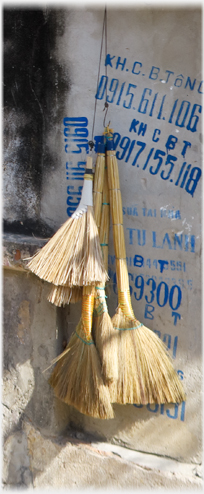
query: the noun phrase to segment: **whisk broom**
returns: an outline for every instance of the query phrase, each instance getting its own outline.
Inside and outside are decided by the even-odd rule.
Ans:
[[[101,281],[105,282],[108,277],[103,265],[102,255],[99,240],[98,230],[94,219],[93,212],[92,185],[93,185],[92,164],[92,157],[87,157],[86,169],[84,177],[84,183],[80,202],[76,210],[72,215],[61,227],[40,251],[36,253],[27,265],[30,270],[38,276],[56,286],[76,287],[80,287],[94,284]]]
[[[123,223],[122,203],[117,160],[113,148],[113,141],[108,139],[107,144],[107,157],[108,179],[110,198],[110,204],[113,227],[114,241],[114,246],[116,261],[116,272],[118,291],[118,307],[116,313],[112,319],[113,325],[118,334],[118,371],[119,373],[117,382],[110,383],[109,388],[112,403],[115,402],[123,404],[128,403],[142,404],[155,403],[178,403],[185,400],[185,394],[182,385],[174,368],[171,360],[163,343],[155,333],[146,327],[136,319],[132,308],[129,287],[129,281],[126,260],[126,254]]]
[[[109,419],[114,417],[112,406],[110,402],[110,398],[108,388],[104,385],[101,373],[101,368],[99,356],[91,336],[92,321],[94,300],[94,287],[90,286],[83,287],[82,306],[82,315],[79,323],[64,352],[53,361],[56,365],[50,377],[49,382],[54,389],[54,392],[57,397],[66,403],[73,406],[83,414],[97,418],[104,419]]]

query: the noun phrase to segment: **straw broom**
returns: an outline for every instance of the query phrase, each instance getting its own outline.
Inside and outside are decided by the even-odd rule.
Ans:
[[[65,350],[60,356],[55,359],[56,365],[50,377],[49,382],[54,389],[55,395],[61,400],[68,404],[73,406],[82,413],[89,416],[102,419],[109,419],[114,417],[112,406],[110,402],[110,398],[108,388],[104,385],[101,373],[101,368],[99,356],[91,336],[92,321],[94,300],[94,287],[90,286],[83,287],[82,308],[82,315],[80,321]]]
[[[94,176],[93,193],[93,198],[94,216],[98,230],[99,230],[101,213],[102,195],[105,161],[105,150],[104,146],[99,143],[98,148],[95,170]],[[52,285],[51,290],[47,298],[48,301],[55,305],[59,307],[71,303],[75,303],[82,299],[82,287],[74,287],[70,288],[69,286],[58,286]]]
[[[106,301],[105,286],[102,282],[95,287],[96,291],[94,309],[93,327],[92,332],[95,343],[100,356],[102,367],[102,374],[106,383],[114,381],[118,378],[117,344],[117,341],[114,328],[108,310]],[[108,252],[109,230],[110,215],[109,214],[109,195],[107,179],[107,172],[105,168],[103,191],[103,199],[102,206],[101,223],[99,232],[100,238],[100,244],[102,249],[104,265],[108,271]]]
[[[116,271],[118,290],[118,308],[112,320],[113,325],[118,334],[118,364],[119,374],[117,383],[110,384],[109,388],[111,397],[111,401],[123,404],[128,403],[142,404],[155,403],[178,403],[185,400],[185,394],[182,385],[174,368],[171,360],[163,343],[155,333],[146,327],[136,319],[132,308],[129,287],[129,281],[126,260],[126,254],[123,224],[122,203],[117,160],[115,154],[112,141],[108,139],[107,146],[107,156],[108,178],[110,197],[110,202],[114,239],[114,245],[116,260]]]
[[[61,227],[41,250],[35,254],[27,266],[31,271],[41,278],[57,286],[67,286],[67,287],[92,285],[100,281],[105,282],[108,277],[103,265],[102,255],[99,240],[98,230],[93,216],[92,197],[92,186],[93,182],[92,167],[92,158],[88,156],[87,161],[81,200],[76,210],[73,214]]]

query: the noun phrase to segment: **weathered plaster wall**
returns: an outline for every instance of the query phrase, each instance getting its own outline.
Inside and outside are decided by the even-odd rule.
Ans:
[[[64,334],[67,339],[78,321],[81,304],[57,310],[46,301],[46,285],[31,275],[7,269],[5,277],[5,371],[6,393],[5,429],[7,436],[19,426],[19,417],[22,413],[47,434],[59,434],[69,425],[138,450],[168,456],[183,461],[199,463],[201,459],[202,443],[201,424],[202,408],[201,267],[201,156],[202,131],[201,127],[203,87],[201,69],[201,12],[199,8],[166,8],[108,9],[108,37],[106,65],[103,49],[98,91],[96,87],[104,9],[81,7],[77,9],[39,9],[34,12],[12,9],[5,11],[5,62],[4,217],[7,231],[46,237],[70,216],[79,202],[88,142],[91,137],[96,93],[97,103],[94,137],[103,133],[105,91],[106,83],[109,106],[106,123],[110,120],[114,129],[123,203],[125,237],[133,308],[138,319],[157,333],[166,342],[187,394],[186,404],[166,406],[115,406],[115,420],[101,421],[88,418],[56,400],[46,381],[50,371],[42,372],[62,349]],[[108,306],[112,316],[117,305],[117,295],[115,279],[115,261],[111,229],[110,242],[109,269],[110,278]],[[23,248],[30,243],[28,237],[23,247],[15,240],[7,239],[5,265],[13,264],[17,251],[23,257]],[[80,128],[81,137],[75,132]]]
[[[44,8],[28,9],[16,7],[4,8],[4,131],[4,219],[6,227],[11,231],[33,233],[45,236],[49,235],[53,230],[53,224],[48,224],[47,219],[41,215],[42,188],[47,175],[52,175],[61,166],[60,151],[60,123],[63,118],[65,101],[69,87],[69,78],[68,69],[61,65],[56,53],[56,47],[57,39],[63,35],[65,24],[64,14],[61,9],[55,10]]]

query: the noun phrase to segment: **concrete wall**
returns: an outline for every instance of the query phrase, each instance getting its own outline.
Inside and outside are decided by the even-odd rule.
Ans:
[[[5,11],[5,62],[4,215],[6,233],[5,254],[5,371],[7,406],[5,430],[8,436],[20,424],[16,416],[12,418],[11,388],[17,381],[20,394],[16,406],[16,414],[22,412],[47,434],[60,433],[70,425],[138,450],[168,456],[182,461],[199,463],[201,459],[202,373],[201,306],[201,130],[203,86],[201,68],[201,11],[199,7],[172,8],[132,7],[128,9],[108,8],[107,58],[103,48],[98,90],[96,90],[103,19],[103,8],[81,7],[66,9],[39,9],[34,12],[11,9]],[[168,406],[114,406],[115,420],[101,421],[88,418],[56,400],[47,383],[48,373],[42,373],[53,357],[62,351],[64,334],[67,339],[78,321],[79,305],[57,310],[46,301],[47,285],[17,269],[23,252],[37,248],[32,236],[47,237],[71,215],[79,202],[88,142],[92,137],[95,97],[97,102],[94,137],[101,135],[103,131],[104,107],[106,87],[109,105],[106,123],[111,121],[117,153],[123,203],[125,238],[133,308],[138,319],[158,334],[167,345],[187,394],[187,403]],[[115,262],[111,228],[109,264],[109,311],[112,316],[118,304],[115,278]],[[9,234],[24,235],[23,240]]]

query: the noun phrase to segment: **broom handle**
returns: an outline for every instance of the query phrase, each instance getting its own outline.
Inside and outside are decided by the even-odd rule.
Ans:
[[[102,253],[104,266],[107,272],[108,268],[108,253],[109,231],[110,218],[109,211],[110,210],[109,203],[109,193],[107,179],[107,171],[105,167],[104,178],[104,183],[102,201],[103,199],[102,206],[101,218],[100,235],[100,242]],[[107,304],[106,302],[105,285],[102,281],[95,287],[96,291],[95,295],[94,314],[96,316],[101,316],[104,312],[108,312]]]
[[[106,150],[108,175],[108,182],[110,197],[110,205],[113,228],[114,247],[116,259],[116,271],[118,290],[118,303],[124,315],[131,319],[135,319],[134,313],[132,307],[129,286],[129,279],[126,258],[125,238],[124,237],[123,220],[122,201],[120,187],[119,174],[117,161],[114,150],[110,150],[110,144],[108,144],[109,150]]]
[[[72,216],[72,218],[78,217],[78,212],[79,214],[83,211],[86,211],[88,206],[93,206],[93,193],[92,195],[93,187],[93,172],[92,170],[93,166],[93,162],[92,157],[88,156],[87,159],[86,164],[86,168],[84,176],[84,180],[82,192],[80,202],[78,206]]]
[[[98,230],[99,232],[100,230],[101,216],[102,206],[102,202],[103,186],[104,180],[105,158],[105,147],[104,143],[99,143],[98,146],[97,158],[96,163],[94,176],[93,193],[93,200],[94,216]]]
[[[84,336],[87,343],[93,343],[92,336],[91,337],[92,327],[93,313],[95,293],[95,286],[83,286],[82,303],[82,324]],[[100,223],[102,196],[103,185],[105,162],[105,148],[102,148],[103,153],[98,153],[94,180],[94,199],[96,211],[96,221],[97,227]],[[85,181],[86,179],[86,175],[89,181],[89,175],[90,167],[92,170],[92,158],[88,157],[87,160],[85,175]],[[93,179],[93,174],[90,178]],[[91,194],[92,196],[92,189]]]
[[[107,272],[108,268],[108,252],[109,236],[110,214],[110,210],[109,193],[108,184],[107,167],[105,167],[104,174],[104,182],[103,186],[102,203],[101,221],[100,230],[100,243],[102,251],[104,266]]]
[[[93,313],[94,303],[95,287],[93,286],[88,285],[83,287],[82,304],[82,324],[85,341],[85,342],[93,343],[91,334],[92,328]]]

